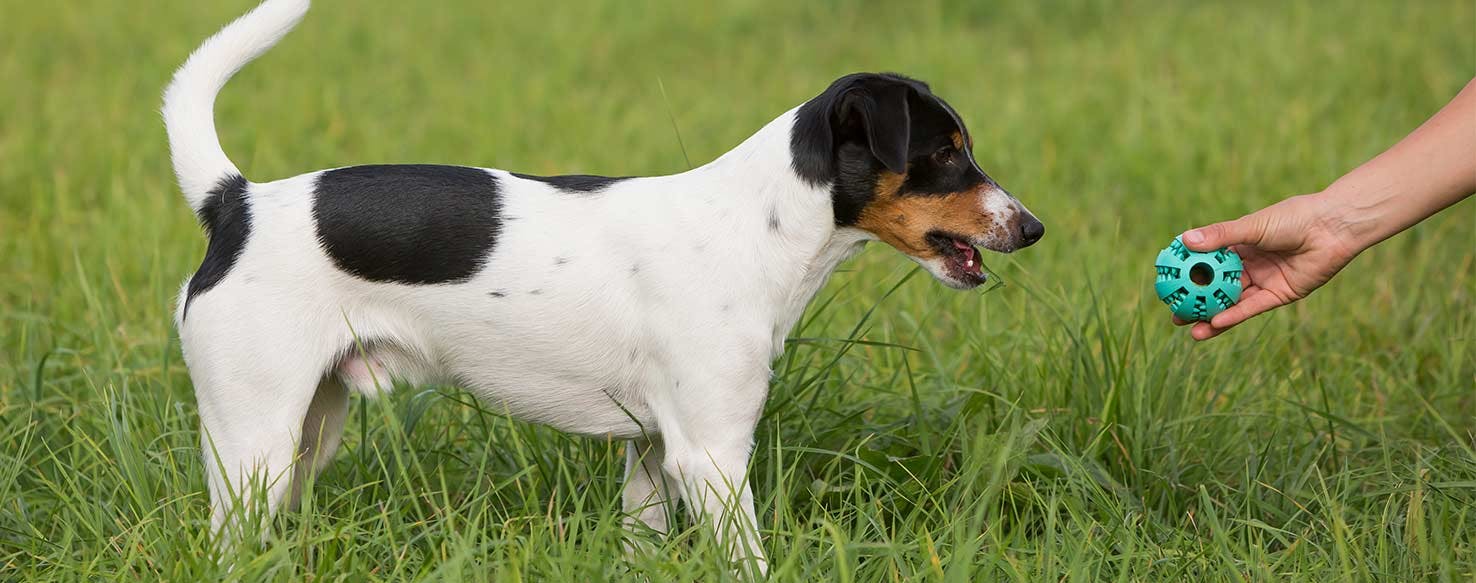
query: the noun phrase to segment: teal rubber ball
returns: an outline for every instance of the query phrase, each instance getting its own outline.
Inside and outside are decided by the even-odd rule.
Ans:
[[[1242,263],[1239,255],[1225,247],[1211,252],[1198,252],[1187,249],[1178,237],[1157,255],[1155,293],[1171,310],[1173,314],[1186,321],[1206,321],[1238,302],[1242,291],[1241,273]]]

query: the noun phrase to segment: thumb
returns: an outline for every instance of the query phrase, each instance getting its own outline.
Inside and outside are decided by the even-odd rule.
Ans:
[[[1238,244],[1252,244],[1259,240],[1261,233],[1257,223],[1247,217],[1239,219],[1217,223],[1187,231],[1181,235],[1181,240],[1189,249],[1202,252],[1209,251]]]

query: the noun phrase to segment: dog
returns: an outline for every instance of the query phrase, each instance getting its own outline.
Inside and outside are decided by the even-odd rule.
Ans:
[[[215,535],[228,542],[252,503],[271,513],[296,501],[302,483],[329,463],[340,441],[350,393],[372,396],[399,384],[454,383],[514,417],[574,433],[628,440],[623,502],[627,523],[667,532],[667,509],[683,499],[695,520],[710,521],[737,559],[764,565],[747,471],[754,431],[785,336],[837,266],[874,239],[893,246],[951,288],[971,289],[986,281],[978,248],[1007,253],[1034,244],[1044,234],[1043,224],[979,168],[972,154],[972,140],[958,113],[920,81],[893,74],[848,74],[707,165],[674,175],[649,177],[537,176],[492,169],[436,165],[344,166],[261,184],[247,181],[221,148],[212,118],[215,96],[234,73],[278,42],[307,12],[309,0],[267,0],[208,39],[183,64],[164,93],[162,112],[178,184],[209,238],[202,264],[180,291],[174,317],[198,403]]]

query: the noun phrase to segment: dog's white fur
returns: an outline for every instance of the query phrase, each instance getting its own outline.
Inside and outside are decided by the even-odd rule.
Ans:
[[[624,505],[631,517],[661,532],[667,529],[666,506],[684,497],[696,516],[714,521],[734,542],[734,554],[763,563],[747,471],[752,435],[768,389],[771,360],[782,351],[785,336],[837,265],[875,237],[857,228],[836,228],[829,187],[807,184],[790,168],[791,109],[719,159],[686,173],[620,181],[597,196],[568,196],[543,183],[488,169],[499,181],[507,221],[483,270],[464,283],[432,285],[374,283],[348,275],[335,266],[316,240],[312,211],[315,173],[247,187],[252,232],[232,270],[212,289],[189,301],[182,290],[176,320],[199,403],[216,530],[233,523],[233,505],[263,494],[268,512],[294,497],[302,479],[328,462],[338,443],[351,390],[371,395],[395,381],[456,383],[517,417],[576,433],[629,439]],[[219,146],[212,117],[214,96],[233,73],[281,39],[304,16],[308,0],[268,0],[205,42],[180,69],[165,94],[163,112],[178,180],[190,206],[198,211],[218,180],[238,171]],[[1020,204],[998,189],[980,195],[980,210],[1003,220]],[[945,268],[918,260],[947,283]],[[553,269],[553,255],[568,258],[569,268]],[[245,486],[253,479],[266,482],[264,494]],[[489,302],[488,290],[505,290],[505,297]]]

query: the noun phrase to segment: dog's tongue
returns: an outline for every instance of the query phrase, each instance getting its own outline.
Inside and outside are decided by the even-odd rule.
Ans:
[[[975,267],[975,252],[974,248],[960,241],[955,240],[951,243],[963,254],[965,266],[971,268]]]

